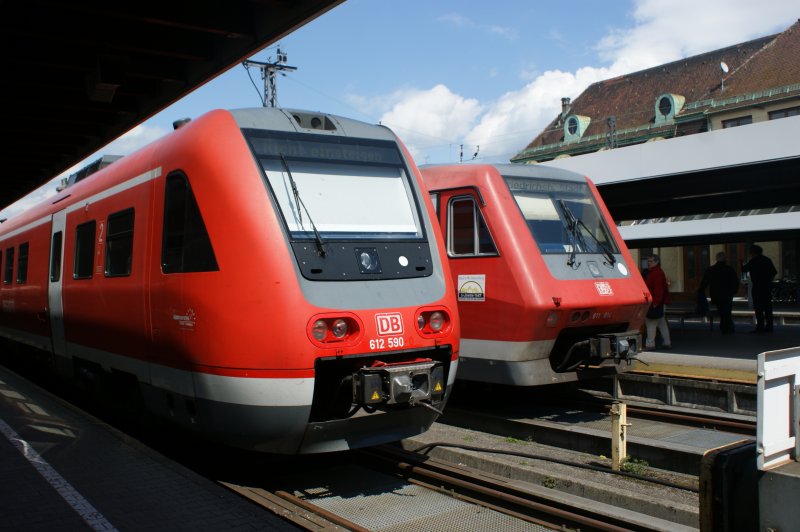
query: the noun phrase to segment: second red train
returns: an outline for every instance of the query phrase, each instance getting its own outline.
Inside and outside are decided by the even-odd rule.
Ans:
[[[433,199],[446,242],[450,268],[457,291],[462,334],[459,379],[531,386],[570,381],[619,369],[642,349],[640,331],[651,296],[594,184],[583,175],[544,166],[507,164],[431,166],[422,168],[423,177]]]

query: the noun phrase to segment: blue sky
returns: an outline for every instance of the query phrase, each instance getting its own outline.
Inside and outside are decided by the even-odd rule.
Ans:
[[[795,0],[631,0],[552,2],[525,0],[349,0],[283,38],[279,43],[298,70],[278,79],[279,106],[322,111],[389,126],[406,143],[418,164],[458,162],[462,143],[465,161],[480,147],[477,161],[506,162],[542,131],[560,110],[560,97],[576,97],[591,83],[785,30],[800,18],[800,7]],[[262,104],[245,68],[239,65],[224,73],[87,159],[75,168],[106,153],[124,155],[170,132],[175,118],[196,117],[214,108],[258,107]],[[0,213],[0,218],[11,216],[53,194],[60,175],[51,182]],[[263,62],[277,57],[275,45],[251,57]],[[262,84],[257,70],[249,70],[258,87]]]

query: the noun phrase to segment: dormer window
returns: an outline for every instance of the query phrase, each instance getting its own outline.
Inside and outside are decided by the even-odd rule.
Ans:
[[[591,121],[590,117],[578,115],[571,115],[564,121],[564,142],[576,142],[581,138],[587,129]]]
[[[680,112],[685,102],[685,98],[682,96],[670,93],[665,93],[657,98],[655,104],[655,124],[658,125],[672,122],[676,114]]]

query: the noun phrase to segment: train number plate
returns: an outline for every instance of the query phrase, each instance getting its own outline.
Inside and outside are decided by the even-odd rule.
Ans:
[[[392,349],[404,347],[405,341],[402,336],[393,337],[373,339],[370,340],[370,349],[373,350]]]

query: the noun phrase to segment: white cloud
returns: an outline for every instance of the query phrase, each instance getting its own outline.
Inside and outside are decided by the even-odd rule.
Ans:
[[[602,58],[611,62],[619,73],[630,72],[720,48],[781,31],[793,23],[797,16],[797,4],[795,0],[769,0],[758,2],[747,0],[720,0],[700,2],[693,0],[637,0],[632,16],[635,24],[632,28],[615,30],[599,43],[598,50]]]
[[[481,145],[481,154],[487,160],[495,162],[505,162],[531,141],[533,137],[561,111],[561,97],[575,98],[588,84],[610,77],[608,69],[585,67],[574,73],[555,71],[547,71],[518,91],[507,93],[491,106],[466,136],[468,144]]]
[[[410,90],[402,95],[396,94],[397,100],[388,111],[383,114],[380,121],[392,129],[403,139],[415,158],[422,156],[424,151],[432,147],[440,148],[448,143],[457,142],[467,134],[483,109],[476,99],[467,99],[450,91],[446,86],[439,84],[428,90]]]
[[[531,141],[560,111],[562,97],[575,98],[592,83],[781,31],[791,25],[797,18],[796,0],[770,0],[754,3],[749,0],[635,0],[632,15],[633,27],[612,29],[597,43],[598,65],[584,67],[570,73],[554,70],[536,73],[533,67],[526,67],[521,74],[523,80],[532,80],[519,90],[508,92],[493,102],[481,102],[454,93],[443,84],[428,90],[411,90],[393,94],[392,109],[382,117],[385,123],[397,126],[397,133],[407,144],[415,157],[424,156],[423,162],[453,162],[453,154],[433,150],[437,137],[447,142],[481,146],[480,158],[489,161],[506,161]],[[451,14],[439,19],[463,27],[476,25],[461,15]],[[560,37],[551,31],[551,39]]]

